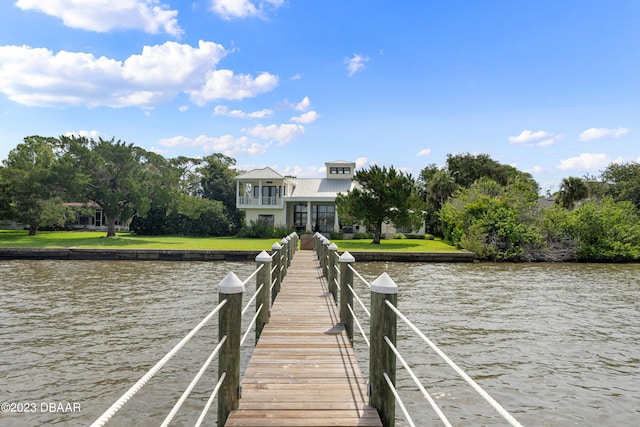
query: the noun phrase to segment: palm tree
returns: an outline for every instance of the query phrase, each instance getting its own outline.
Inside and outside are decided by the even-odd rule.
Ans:
[[[584,199],[589,196],[589,191],[584,179],[577,177],[570,177],[562,179],[560,187],[558,202],[564,207],[569,210],[572,210],[577,202]]]

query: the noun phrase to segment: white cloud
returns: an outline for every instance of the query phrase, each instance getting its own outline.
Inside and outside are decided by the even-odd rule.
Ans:
[[[232,70],[217,70],[207,72],[204,86],[195,90],[187,91],[190,95],[192,100],[199,105],[203,105],[209,101],[218,99],[237,100],[241,100],[248,97],[254,97],[259,94],[273,90],[278,84],[278,77],[266,72],[262,73],[255,78],[248,75],[235,75]]]
[[[430,155],[432,151],[431,149],[427,148],[422,150],[417,153],[417,156],[424,156],[426,157]]]
[[[315,111],[310,111],[308,112],[296,117],[292,117],[291,120],[292,121],[296,123],[308,124],[313,122],[317,120],[319,117],[318,113]]]
[[[239,138],[230,135],[226,135],[219,137],[205,135],[201,135],[195,138],[184,136],[176,136],[159,140],[158,144],[167,147],[185,147],[189,148],[196,147],[201,147],[204,152],[219,152],[229,156],[264,154],[269,144],[260,144],[244,136]]]
[[[294,124],[271,125],[267,126],[260,124],[250,129],[246,130],[252,136],[267,140],[274,140],[278,141],[278,145],[284,145],[290,143],[296,138],[304,134],[305,129],[302,125]]]
[[[557,169],[565,171],[569,170],[573,170],[594,172],[603,169],[613,161],[604,153],[583,153],[576,157],[570,158],[562,160]]]
[[[356,165],[356,169],[360,169],[367,165],[369,163],[369,159],[366,157],[360,157],[355,161]]]
[[[587,141],[596,139],[609,138],[617,138],[621,137],[625,135],[629,132],[628,128],[619,127],[615,129],[601,128],[591,128],[584,131],[578,137],[579,141]]]
[[[277,83],[277,77],[264,72],[256,78],[244,75],[235,76],[231,70],[214,71],[217,64],[227,53],[221,45],[211,42],[200,41],[197,47],[169,41],[161,45],[143,47],[141,54],[129,56],[124,62],[104,57],[97,57],[89,53],[60,51],[56,53],[44,48],[33,48],[29,46],[0,46],[0,91],[13,101],[21,104],[33,106],[59,106],[78,105],[119,107],[134,106],[152,108],[172,98],[181,92],[190,94],[193,101],[201,105],[212,99],[243,99],[273,89]]]
[[[520,144],[530,146],[545,147],[554,144],[559,137],[559,136],[552,134],[542,130],[534,132],[530,130],[524,130],[517,136],[510,136],[508,139],[511,144]]]
[[[181,85],[187,83],[191,77],[202,80],[202,76],[228,54],[221,45],[211,42],[205,42],[200,40],[197,48],[188,45],[175,42],[167,42],[161,45],[149,46],[144,46],[140,55],[132,55],[123,62],[122,75],[125,80],[141,85],[149,86],[168,85]]]
[[[16,0],[15,5],[23,10],[35,10],[62,19],[64,25],[73,28],[98,32],[106,32],[117,29],[122,30],[134,29],[153,34],[164,32],[178,38],[183,32],[177,21],[178,10],[170,10],[168,5],[163,4],[158,0],[122,0],[114,1],[92,0]]]
[[[306,111],[311,107],[311,103],[310,99],[306,96],[299,103],[291,105],[293,106],[291,107],[296,111],[302,112]]]
[[[544,171],[544,167],[539,165],[535,165],[527,172],[534,173],[540,173]]]
[[[273,115],[273,110],[267,109],[251,112],[247,113],[240,110],[229,110],[227,106],[219,105],[214,108],[213,115],[216,116],[222,116],[236,118],[241,118],[258,119],[265,118],[269,117]]]
[[[189,110],[189,105],[183,105],[178,108],[178,110],[181,112],[185,112]]]
[[[284,0],[261,0],[257,2],[246,0],[211,0],[211,10],[219,16],[224,19],[230,20],[236,18],[263,17],[267,8],[276,9],[284,4]]]
[[[346,57],[343,62],[347,65],[348,76],[353,76],[357,72],[361,70],[369,60],[369,58],[358,54],[354,54],[352,58]]]

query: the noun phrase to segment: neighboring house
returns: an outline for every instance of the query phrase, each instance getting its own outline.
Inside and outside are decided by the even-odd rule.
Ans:
[[[71,226],[75,229],[83,229],[101,231],[107,231],[106,218],[102,209],[94,202],[80,203],[82,202],[71,202],[69,203],[63,203],[64,206],[77,209],[78,214],[77,214],[75,222]],[[123,224],[119,221],[116,221],[116,231],[128,231],[129,227],[129,222]]]
[[[93,202],[83,203],[79,202],[62,203],[65,206],[76,210],[76,217],[74,222],[70,224],[73,229],[80,230],[107,231],[106,219],[102,209],[98,205]],[[0,220],[0,229],[27,229],[28,225],[16,223],[15,221],[5,220]],[[130,220],[124,224],[117,220],[116,225],[116,231],[128,231]]]
[[[284,225],[293,227],[298,231],[318,231],[329,234],[331,231],[366,232],[366,227],[349,224],[341,224],[335,204],[337,193],[346,193],[354,187],[355,162],[339,161],[326,162],[326,178],[296,178],[283,176],[269,167],[249,171],[236,177],[236,207],[246,214],[246,223],[260,221],[273,225]],[[383,224],[383,233],[391,238],[396,230],[391,225]]]

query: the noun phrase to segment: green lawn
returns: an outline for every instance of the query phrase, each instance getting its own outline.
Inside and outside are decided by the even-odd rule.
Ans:
[[[0,247],[39,248],[102,248],[125,249],[168,249],[191,250],[270,250],[272,245],[279,239],[256,239],[229,237],[208,238],[204,237],[167,236],[137,236],[130,233],[118,233],[117,238],[106,238],[106,232],[79,231],[71,232],[53,232],[39,231],[36,236],[28,236],[27,231],[19,230],[0,230]],[[381,245],[372,245],[369,240],[340,240],[332,241],[338,245],[340,251],[344,250],[357,252],[362,251],[419,252],[445,252],[458,251],[440,240],[408,240],[383,240]]]

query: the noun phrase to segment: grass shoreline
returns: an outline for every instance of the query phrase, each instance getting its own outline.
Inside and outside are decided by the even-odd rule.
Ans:
[[[5,248],[68,248],[91,249],[145,249],[168,250],[228,250],[232,251],[245,250],[249,251],[262,250],[270,250],[272,245],[279,239],[262,239],[227,237],[152,236],[138,236],[131,233],[118,233],[116,238],[106,238],[106,232],[84,231],[39,231],[36,236],[28,236],[27,230],[0,230],[0,249]],[[395,240],[383,240],[380,245],[372,245],[369,240],[334,240],[340,251],[367,252],[402,252],[445,253],[464,252],[439,240],[393,239]]]

